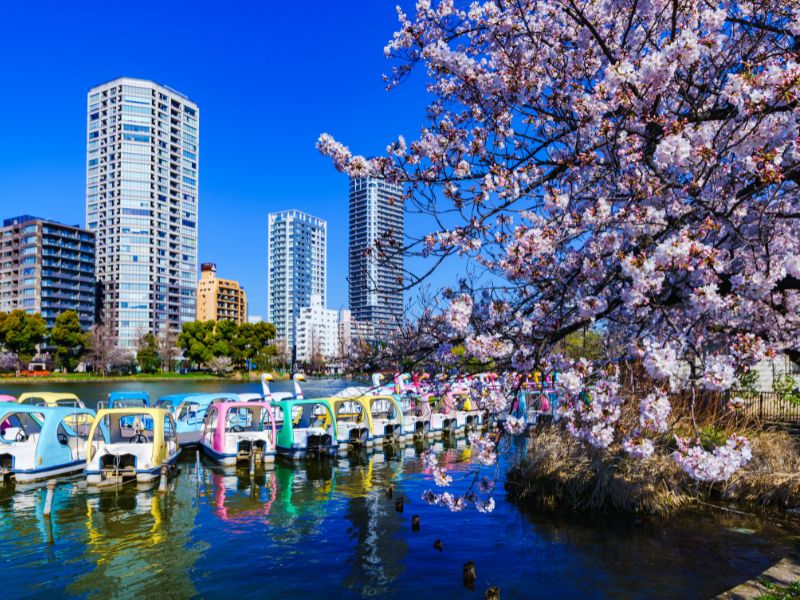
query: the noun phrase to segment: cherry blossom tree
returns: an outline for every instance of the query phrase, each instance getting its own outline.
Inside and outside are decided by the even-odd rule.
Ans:
[[[491,285],[453,290],[447,316],[451,344],[462,344],[473,357],[512,369],[555,368],[562,370],[563,414],[574,434],[603,449],[617,442],[633,455],[645,457],[653,452],[652,434],[665,431],[669,389],[729,390],[737,374],[774,353],[800,354],[798,307],[800,283],[800,105],[800,5],[794,0],[502,0],[465,2],[418,0],[413,17],[398,9],[400,27],[384,50],[395,66],[387,84],[392,89],[419,68],[426,71],[430,96],[426,121],[414,142],[401,137],[389,144],[384,157],[365,159],[325,133],[317,147],[350,177],[374,176],[405,184],[408,208],[431,215],[431,231],[395,251],[418,252],[438,262],[451,255],[468,256],[492,274]],[[623,437],[617,425],[622,401],[614,369],[562,360],[552,350],[565,336],[597,323],[624,335],[629,342],[626,352],[641,359],[649,375],[664,386],[641,400],[641,427]],[[678,440],[677,460],[689,474],[706,481],[723,479],[750,457],[746,439],[735,437],[711,453],[690,440]],[[589,406],[575,399],[591,383],[593,400]]]

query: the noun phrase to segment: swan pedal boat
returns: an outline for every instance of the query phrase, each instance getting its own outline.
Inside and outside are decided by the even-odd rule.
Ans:
[[[215,403],[208,408],[199,445],[208,456],[221,465],[230,466],[244,462],[248,462],[252,459],[265,462],[274,462],[276,451],[275,441],[276,437],[276,428],[273,409],[269,402],[246,401],[238,402]]]
[[[176,424],[178,441],[181,446],[189,446],[199,444],[202,433],[203,425],[209,406],[215,403],[237,402],[241,400],[237,393],[194,393],[167,395],[159,398],[155,406],[171,411]]]
[[[174,465],[180,453],[174,417],[167,410],[160,408],[118,408],[99,410],[89,436],[90,443],[86,460],[86,481],[91,486],[115,485],[131,478],[142,484],[154,481],[159,477],[162,464]],[[152,423],[152,429],[146,430],[142,424],[148,420]],[[125,426],[132,421],[133,426]]]
[[[77,407],[58,407],[36,406],[2,403],[0,407],[0,473],[4,478],[13,478],[19,483],[27,483],[82,471],[85,464],[90,425],[95,417],[94,410]]]
[[[318,455],[336,456],[338,444],[336,417],[329,399],[291,399],[272,402],[271,406],[275,411],[275,419],[277,428],[276,447],[278,454],[294,458],[303,458],[309,455]]]
[[[341,452],[342,444],[366,447],[398,443],[406,440],[402,407],[395,395],[380,395],[356,392],[362,388],[351,387],[343,390],[330,399],[334,407]]]
[[[469,390],[465,390],[461,385],[456,388],[444,391],[437,400],[432,410],[430,430],[436,438],[445,435],[454,435],[465,432],[468,428],[475,429],[483,425],[483,412],[478,408],[469,395]]]
[[[342,453],[350,449],[361,449],[373,446],[373,424],[368,402],[364,398],[358,397],[349,398],[341,397],[333,397],[329,399],[335,416],[338,447],[338,452]]]

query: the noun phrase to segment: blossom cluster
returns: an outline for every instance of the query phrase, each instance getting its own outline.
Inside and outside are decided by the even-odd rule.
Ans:
[[[744,437],[733,435],[728,439],[724,445],[716,448],[710,452],[706,450],[700,445],[689,446],[690,441],[676,437],[678,448],[672,455],[675,460],[683,470],[693,478],[700,481],[709,482],[723,481],[728,479],[740,468],[748,463],[752,457],[752,451],[749,441]]]
[[[613,377],[597,379],[589,390],[588,387],[568,398],[560,407],[560,416],[566,419],[566,426],[568,431],[575,436],[586,441],[594,447],[603,449],[608,447],[614,443],[617,423],[621,415],[621,408],[623,401],[619,394],[619,384]]]
[[[667,395],[662,389],[647,395],[640,401],[640,412],[639,421],[640,427],[644,430],[659,433],[663,433],[669,430],[669,425],[668,419],[671,412],[672,408]]]

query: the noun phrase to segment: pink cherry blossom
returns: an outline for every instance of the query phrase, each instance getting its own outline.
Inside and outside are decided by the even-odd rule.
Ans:
[[[666,6],[663,2],[528,0],[508,3],[449,0],[420,0],[408,13],[398,9],[398,27],[384,51],[393,64],[387,87],[398,87],[414,73],[425,80],[430,99],[417,132],[389,142],[385,156],[367,159],[325,133],[317,145],[338,170],[352,177],[375,176],[403,186],[407,207],[420,219],[403,246],[426,265],[468,259],[470,267],[448,307],[440,306],[405,324],[375,352],[374,363],[388,366],[415,359],[450,368],[468,361],[498,370],[556,372],[561,403],[556,413],[576,436],[599,449],[623,447],[641,457],[651,449],[648,437],[670,430],[667,393],[699,389],[723,391],[760,360],[786,353],[796,357],[800,328],[800,68],[796,51],[799,11],[794,0],[687,2]],[[664,391],[647,389],[622,395],[618,378],[600,365],[588,366],[560,356],[565,338],[595,326],[618,344],[609,345],[609,365],[636,358]],[[717,481],[745,463],[749,445],[739,440],[717,449],[686,448],[677,459],[690,476]],[[618,416],[625,401],[639,407],[640,433],[622,435]],[[475,397],[486,409],[503,411],[509,402],[502,392],[478,390]],[[497,449],[476,443],[479,462],[494,463]],[[423,285],[437,281],[432,275],[419,278]]]
[[[647,395],[641,400],[640,409],[639,424],[643,430],[660,433],[668,431],[669,427],[668,418],[671,412],[671,406],[667,394],[662,391],[657,391]]]
[[[505,431],[510,435],[515,436],[522,435],[525,431],[526,426],[524,418],[517,418],[511,415],[510,414],[506,419],[504,426]]]
[[[673,455],[675,460],[688,475],[697,480],[710,482],[727,480],[740,468],[749,462],[752,457],[752,453],[749,441],[745,438],[738,436],[731,436],[723,446],[715,448],[712,452],[708,452],[699,445],[689,447],[687,440],[678,440],[679,449]]]

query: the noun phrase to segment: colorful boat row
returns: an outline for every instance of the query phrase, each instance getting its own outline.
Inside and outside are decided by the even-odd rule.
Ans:
[[[271,377],[263,375],[261,394],[208,393],[163,396],[153,403],[145,392],[114,392],[94,410],[88,408],[73,394],[42,392],[26,393],[18,398],[0,396],[0,475],[23,483],[84,471],[89,485],[103,486],[134,478],[141,483],[158,479],[162,466],[175,464],[182,447],[198,444],[211,459],[226,466],[246,461],[274,461],[277,454],[299,459],[309,455],[335,455],[351,448],[367,448],[446,436],[484,427],[490,418],[497,418],[477,397],[473,388],[455,385],[440,389],[425,384],[425,377],[395,376],[393,385],[382,385],[379,375],[374,377],[372,386],[348,388],[331,397],[305,399],[299,384],[303,376],[296,376],[293,393],[272,393],[269,384]],[[511,411],[527,410],[524,395],[519,396]]]

